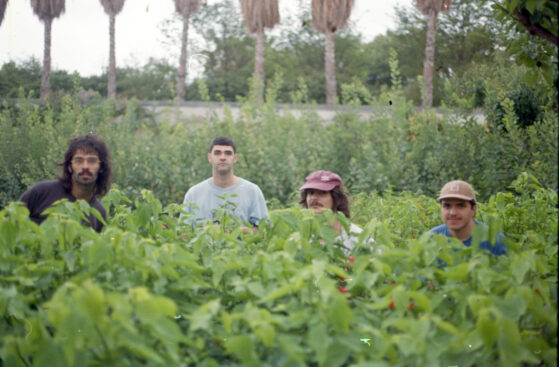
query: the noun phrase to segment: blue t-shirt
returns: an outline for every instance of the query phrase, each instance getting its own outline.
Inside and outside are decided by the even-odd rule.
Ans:
[[[502,240],[505,236],[501,233],[499,233],[496,239],[494,244],[492,246],[489,240],[485,240],[481,242],[479,247],[483,249],[489,250],[492,254],[497,255],[502,255],[506,254],[506,246]],[[433,228],[429,231],[435,233],[444,235],[447,237],[451,237],[450,231],[447,225],[443,224]],[[467,240],[462,241],[465,246],[470,247],[472,243],[472,235]],[[482,225],[482,223],[475,221],[476,225]]]
[[[218,211],[222,209],[238,218],[244,222],[248,222],[254,226],[258,226],[261,220],[267,217],[268,213],[266,203],[262,192],[257,185],[241,178],[235,185],[227,188],[222,188],[215,185],[210,178],[195,185],[188,190],[183,201],[185,211],[195,215],[187,219],[182,213],[179,220],[183,220],[187,223],[195,225],[200,222],[217,220]],[[221,196],[234,205],[227,205],[226,201]]]

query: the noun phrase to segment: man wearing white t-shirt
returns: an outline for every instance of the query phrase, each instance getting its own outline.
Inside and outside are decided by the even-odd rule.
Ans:
[[[342,181],[339,175],[329,171],[315,171],[306,177],[306,182],[300,189],[300,199],[299,203],[304,207],[312,210],[316,213],[320,213],[328,209],[335,213],[340,212],[344,214],[347,218],[350,218],[349,201],[344,189]],[[335,231],[340,232],[338,239],[342,241],[344,247],[343,251],[348,255],[352,252],[358,242],[358,235],[363,231],[360,227],[353,223],[350,224],[350,233],[348,234],[337,220],[333,224]],[[375,242],[371,238],[368,242]]]
[[[233,167],[237,160],[236,146],[232,139],[225,137],[217,137],[212,141],[207,158],[212,167],[212,177],[195,185],[188,190],[184,199],[184,210],[193,215],[188,218],[182,213],[179,220],[195,225],[200,222],[212,221],[219,222],[223,213],[231,214],[242,222],[248,222],[255,230],[261,221],[267,217],[267,206],[262,192],[257,185],[233,174]]]

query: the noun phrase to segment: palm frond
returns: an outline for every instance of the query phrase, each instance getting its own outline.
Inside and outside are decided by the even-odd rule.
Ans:
[[[192,14],[197,12],[199,10],[200,6],[200,0],[174,0],[176,12],[180,14],[184,17],[188,17]]]
[[[125,2],[125,0],[100,0],[106,14],[110,15],[113,14],[118,14],[122,9]]]
[[[39,18],[40,20],[44,20],[51,19],[58,17],[65,11],[65,0],[31,0],[31,4],[34,12]]]
[[[421,14],[427,15],[433,10],[437,13],[441,12],[446,13],[450,10],[452,0],[417,0],[416,3],[417,8],[423,13]]]
[[[8,0],[0,0],[0,24],[1,26],[4,16],[7,5]]]
[[[265,30],[263,28],[272,28],[279,23],[280,18],[279,13],[278,0],[240,0],[244,19],[245,26],[250,33],[254,33]]]
[[[336,32],[336,30],[343,28],[349,18],[354,1],[355,0],[312,0],[312,22],[315,29],[321,33],[332,32]]]

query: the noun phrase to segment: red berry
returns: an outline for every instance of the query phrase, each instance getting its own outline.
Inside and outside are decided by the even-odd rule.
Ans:
[[[345,281],[345,278],[343,276],[339,276],[339,277],[341,281]]]
[[[350,262],[353,263],[355,262],[355,260],[353,256],[350,256],[349,259]]]
[[[541,294],[540,290],[538,289],[540,288],[536,288],[535,292],[537,293],[535,294]]]
[[[346,266],[346,270],[349,271],[351,270],[350,266]]]
[[[391,301],[388,307],[389,307],[390,310],[394,309],[394,300],[391,300]]]
[[[395,285],[395,282],[391,281],[387,281],[386,284],[391,285]]]
[[[340,285],[339,287],[338,285],[338,290],[343,293],[348,293],[348,290],[347,290]]]
[[[408,308],[410,308],[410,309],[414,307],[414,302],[413,301],[409,303]]]

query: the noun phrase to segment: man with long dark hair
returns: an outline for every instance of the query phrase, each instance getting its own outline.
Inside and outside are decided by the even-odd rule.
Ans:
[[[299,203],[305,208],[311,209],[316,213],[321,213],[326,210],[330,210],[334,213],[342,212],[346,218],[350,219],[349,201],[340,176],[330,171],[315,171],[306,177],[306,181],[304,185],[300,187],[300,199]],[[353,251],[358,241],[357,235],[362,232],[362,228],[351,222],[348,234],[336,219],[333,224],[334,230],[341,233],[338,238],[343,244],[343,251],[348,255]],[[375,242],[372,238],[367,242]]]
[[[73,138],[69,141],[69,145],[62,162],[58,164],[61,168],[61,173],[57,180],[51,180],[38,182],[20,196],[19,201],[25,203],[30,212],[30,218],[38,224],[42,223],[46,218],[42,213],[60,199],[68,199],[69,201],[84,200],[92,207],[98,210],[102,217],[106,220],[106,211],[98,198],[103,196],[109,191],[112,175],[112,168],[109,151],[104,141],[93,133]],[[89,215],[87,224],[99,232],[103,225],[95,216]]]

